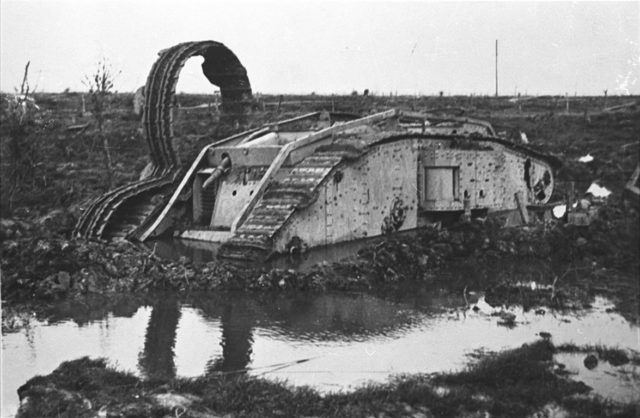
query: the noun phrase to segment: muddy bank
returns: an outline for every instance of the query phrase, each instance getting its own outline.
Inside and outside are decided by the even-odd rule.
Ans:
[[[109,367],[104,360],[84,358],[63,363],[49,375],[33,377],[18,390],[21,404],[17,417],[86,417],[101,416],[124,417],[151,416],[213,417],[222,416],[408,416],[421,417],[444,416],[526,416],[533,413],[542,416],[559,413],[588,417],[610,416],[631,417],[639,412],[636,405],[616,403],[589,394],[590,390],[585,384],[567,379],[561,365],[554,363],[554,356],[559,350],[546,338],[514,350],[483,356],[461,373],[401,376],[385,384],[364,387],[352,393],[333,393],[322,396],[310,388],[296,387],[247,376],[243,373],[212,373],[196,379],[157,379],[143,380]]]
[[[483,291],[492,306],[520,304],[525,308],[580,309],[588,307],[596,295],[605,295],[630,322],[638,323],[640,225],[637,212],[628,210],[618,201],[620,189],[637,163],[637,134],[640,128],[640,117],[603,115],[591,118],[507,116],[495,115],[496,128],[508,130],[517,138],[525,131],[534,147],[557,154],[566,164],[558,173],[558,181],[574,181],[579,191],[596,179],[615,192],[590,227],[569,226],[559,222],[505,229],[489,220],[458,224],[447,230],[433,228],[417,231],[413,236],[389,237],[340,262],[319,264],[306,271],[248,267],[220,262],[194,264],[185,258],[174,262],[161,259],[152,252],[127,242],[105,243],[67,239],[84,200],[99,195],[105,187],[90,128],[77,134],[66,131],[66,124],[78,122],[62,119],[32,134],[48,158],[17,193],[11,212],[4,209],[0,229],[2,257],[3,331],[20,328],[30,307],[51,300],[68,300],[87,295],[131,294],[143,298],[152,290],[175,292],[234,290],[268,292],[350,290],[388,292],[407,282],[427,283],[436,288],[441,284],[466,297],[469,292]],[[639,412],[630,406],[589,398],[585,386],[569,381],[552,363],[553,356],[562,350],[602,362],[625,361],[620,354],[593,347],[555,347],[543,341],[515,351],[483,360],[467,372],[451,375],[407,377],[386,385],[362,389],[354,394],[323,397],[308,389],[295,389],[238,374],[206,376],[195,380],[142,380],[108,368],[103,361],[83,359],[66,363],[49,376],[31,379],[20,391],[23,416],[215,416],[227,414],[253,416],[273,415],[366,416],[371,414],[393,416],[482,416],[485,410],[496,416],[550,415],[567,411],[576,416],[634,416]],[[144,165],[146,150],[137,131],[137,120],[125,115],[113,119],[116,185],[133,180]],[[105,307],[98,303],[87,308],[86,320],[99,316]],[[589,151],[596,158],[586,165],[577,159]],[[131,309],[126,303],[118,309]]]
[[[491,219],[457,224],[448,229],[426,228],[407,236],[393,236],[364,248],[356,255],[337,262],[318,264],[304,272],[259,266],[251,267],[220,261],[197,265],[185,258],[175,261],[161,259],[148,249],[124,241],[109,243],[66,239],[44,221],[35,223],[2,220],[0,231],[2,238],[2,297],[10,303],[33,299],[57,299],[96,293],[143,293],[149,290],[170,290],[180,292],[211,290],[308,290],[315,291],[338,290],[373,290],[408,281],[433,283],[446,282],[449,288],[486,291],[488,301],[495,305],[517,303],[527,306],[540,305],[582,308],[596,294],[603,294],[613,300],[620,311],[632,321],[637,322],[639,262],[637,258],[639,242],[638,214],[612,202],[601,207],[598,218],[587,227],[569,225],[556,221],[515,228],[503,228]],[[519,268],[526,261],[528,269]],[[531,269],[532,262],[539,266]]]
[[[619,308],[637,321],[639,221],[637,213],[625,210],[619,199],[621,189],[638,162],[638,135],[640,124],[637,110],[615,114],[594,112],[599,106],[598,98],[583,98],[578,117],[556,113],[557,100],[545,99],[537,106],[523,111],[504,99],[480,98],[424,98],[337,97],[336,106],[339,111],[368,113],[393,106],[411,109],[462,109],[464,114],[490,119],[498,131],[517,141],[526,132],[531,147],[555,154],[565,163],[557,174],[559,183],[575,182],[578,190],[585,190],[591,181],[598,180],[614,192],[597,221],[589,227],[572,227],[556,223],[504,230],[489,222],[459,225],[449,230],[426,229],[409,238],[392,237],[342,262],[318,265],[304,273],[291,270],[252,268],[217,262],[197,266],[185,259],[174,262],[159,259],[152,253],[128,243],[97,243],[68,239],[82,206],[105,190],[102,155],[94,140],[95,130],[88,115],[78,114],[82,100],[78,93],[36,96],[41,111],[28,132],[28,139],[41,153],[30,156],[39,163],[12,196],[10,208],[3,202],[0,235],[2,250],[2,296],[7,302],[66,298],[89,293],[144,292],[148,289],[164,289],[181,291],[229,289],[290,290],[374,289],[408,280],[433,281],[465,276],[448,272],[453,266],[485,277],[481,284],[460,280],[459,289],[490,290],[489,297],[508,301],[521,294],[548,302],[567,302],[566,296],[588,302],[588,295],[598,291],[617,300]],[[116,95],[106,128],[114,153],[114,187],[135,179],[147,162],[147,149],[139,130],[139,120],[133,113],[130,95]],[[184,114],[176,121],[181,127],[175,132],[186,148],[197,150],[203,144],[229,132],[219,132],[215,118],[205,120],[198,114]],[[290,115],[255,112],[251,126]],[[520,260],[540,262],[539,273],[517,271]],[[538,292],[525,292],[523,286],[511,286],[516,279],[543,285]],[[184,106],[202,103],[205,97],[187,96],[180,98]],[[291,113],[323,109],[311,101],[308,108],[288,109]],[[595,159],[587,164],[578,160],[588,151]],[[4,144],[12,136],[3,128],[0,133]],[[79,124],[87,126],[79,131],[68,129]]]
[[[396,374],[433,373],[456,373],[464,370],[471,360],[490,353],[513,349],[532,342],[539,336],[552,336],[554,345],[566,351],[553,356],[566,366],[562,370],[570,379],[582,381],[593,389],[592,393],[620,402],[640,401],[639,382],[633,379],[640,371],[640,365],[633,364],[639,328],[608,309],[613,305],[604,298],[597,297],[592,308],[562,312],[541,307],[526,313],[521,306],[490,307],[483,296],[470,291],[466,301],[461,294],[425,284],[407,283],[404,289],[372,295],[368,292],[277,293],[271,292],[209,292],[177,296],[171,292],[86,297],[42,304],[40,310],[25,318],[27,324],[21,329],[5,333],[3,344],[3,415],[14,415],[19,405],[17,389],[33,376],[49,374],[63,362],[85,357],[108,359],[106,363],[145,379],[196,378],[221,372],[239,372],[277,382],[285,380],[295,387],[308,386],[322,394],[342,390],[353,391],[368,383],[384,384]],[[598,361],[588,369],[583,364],[587,357]]]

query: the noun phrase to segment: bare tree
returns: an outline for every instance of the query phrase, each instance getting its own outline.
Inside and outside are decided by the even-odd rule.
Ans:
[[[28,179],[33,177],[38,153],[29,137],[39,113],[39,108],[33,96],[34,92],[29,83],[28,77],[30,61],[25,66],[23,78],[20,89],[16,88],[14,95],[5,97],[5,105],[1,113],[0,122],[2,126],[3,180],[3,196],[2,201],[8,205],[7,210],[11,213],[16,195],[25,185]]]
[[[104,126],[107,119],[111,104],[114,91],[114,82],[119,73],[114,71],[112,67],[106,58],[102,58],[98,63],[93,74],[84,78],[83,83],[89,90],[89,102],[90,110],[95,121],[98,132],[98,136],[102,143],[102,147],[105,161],[105,168],[107,172],[107,188],[110,189],[113,185],[113,168],[110,143],[108,135],[105,134]]]

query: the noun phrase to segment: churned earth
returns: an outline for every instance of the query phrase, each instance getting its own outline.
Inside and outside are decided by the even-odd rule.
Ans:
[[[462,295],[481,291],[490,305],[582,311],[592,305],[596,297],[607,297],[615,310],[633,325],[639,323],[640,227],[637,208],[622,201],[622,188],[639,161],[640,115],[634,108],[620,113],[603,112],[597,98],[584,98],[568,116],[554,109],[559,105],[552,100],[518,110],[507,102],[478,98],[393,98],[361,97],[332,98],[338,110],[364,112],[395,106],[415,109],[464,108],[468,115],[485,118],[508,137],[518,140],[524,131],[532,147],[559,157],[564,163],[557,173],[559,201],[570,181],[583,193],[593,181],[613,192],[599,207],[597,218],[588,226],[567,225],[563,220],[540,222],[524,227],[507,228],[490,218],[458,223],[446,229],[436,226],[371,242],[346,259],[324,261],[303,270],[259,265],[249,267],[217,261],[195,263],[189,259],[165,260],[150,249],[127,242],[106,243],[71,239],[69,234],[86,200],[105,190],[100,154],[96,150],[90,117],[76,114],[77,94],[36,97],[42,110],[27,135],[37,151],[21,186],[7,199],[3,190],[0,236],[2,243],[2,333],[19,331],[25,318],[49,303],[95,294],[112,295],[166,290],[183,294],[195,291],[298,292],[355,291],[380,292],[413,282],[445,286]],[[638,362],[633,353],[617,353],[614,347],[557,346],[547,337],[517,349],[483,356],[465,371],[448,374],[402,376],[386,384],[365,387],[351,393],[322,395],[314,391],[243,375],[147,380],[115,370],[103,360],[86,358],[63,363],[51,375],[33,378],[18,390],[22,403],[19,416],[249,416],[485,416],[599,416],[637,416],[637,407],[591,396],[587,385],[568,379],[554,367],[553,356],[562,353],[594,355],[604,362]],[[146,164],[146,149],[135,118],[128,109],[130,97],[120,94],[108,123],[114,152],[116,185],[132,180]],[[213,135],[227,135],[212,120],[199,127]],[[202,136],[189,131],[190,147],[195,150],[205,142]],[[259,114],[253,124],[279,116],[274,114]],[[9,133],[2,131],[4,156]],[[587,154],[594,157],[588,164],[578,160]],[[305,111],[302,106],[289,113]]]

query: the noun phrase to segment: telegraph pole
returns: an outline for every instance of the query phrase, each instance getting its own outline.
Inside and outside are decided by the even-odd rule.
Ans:
[[[498,40],[496,40],[495,43],[495,91],[495,96],[498,97]]]

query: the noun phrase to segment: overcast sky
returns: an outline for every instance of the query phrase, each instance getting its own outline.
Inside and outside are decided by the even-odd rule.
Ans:
[[[441,90],[448,94],[491,94],[495,91],[494,40],[499,39],[499,86],[501,94],[601,94],[605,88],[612,94],[640,94],[640,2],[498,2],[308,1],[285,2],[279,1],[241,2],[196,1],[0,0],[0,90],[11,91],[19,84],[25,63],[31,59],[31,79],[40,91],[85,90],[81,79],[93,71],[100,57],[106,57],[120,74],[116,80],[117,91],[131,91],[143,84],[159,50],[180,42],[211,39],[221,42],[233,50],[247,69],[254,92],[273,93],[346,93],[367,88],[376,93],[433,94]],[[178,87],[180,91],[212,91],[198,68],[202,58],[193,58],[184,69]]]

